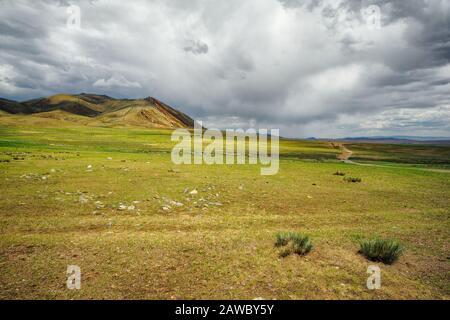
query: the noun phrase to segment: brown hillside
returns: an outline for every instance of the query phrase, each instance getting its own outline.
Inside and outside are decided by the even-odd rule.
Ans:
[[[156,99],[151,97],[144,99],[116,99],[103,95],[89,94],[83,93],[78,95],[74,95],[60,94],[44,98],[30,100],[23,102],[19,102],[3,99],[0,100],[0,111],[6,112],[6,114],[29,114],[25,117],[41,118],[72,122],[85,125],[118,126],[141,126],[151,128],[188,128],[193,127],[194,121],[187,115],[167,105]]]

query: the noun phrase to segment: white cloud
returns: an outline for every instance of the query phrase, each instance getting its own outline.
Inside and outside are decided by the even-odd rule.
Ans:
[[[116,87],[133,88],[141,88],[142,86],[137,82],[133,82],[126,79],[125,77],[121,76],[114,76],[108,79],[100,79],[98,80],[93,83],[93,87],[97,87],[112,88]]]

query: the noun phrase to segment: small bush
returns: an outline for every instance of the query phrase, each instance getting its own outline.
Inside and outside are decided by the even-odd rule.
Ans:
[[[313,246],[311,241],[310,241],[309,237],[305,236],[304,237],[298,236],[292,239],[292,248],[294,253],[300,255],[304,255],[308,253],[312,250]]]
[[[280,232],[276,234],[276,239],[275,246],[277,247],[286,246],[290,240],[291,238],[292,233],[288,232]]]
[[[280,257],[286,257],[293,253],[300,255],[305,255],[311,251],[313,247],[312,243],[308,236],[305,236],[299,233],[291,232],[281,232],[276,234],[276,238],[275,247],[285,247],[280,252]]]
[[[399,243],[393,240],[372,239],[360,241],[360,251],[358,251],[370,260],[382,262],[386,264],[392,264],[403,254],[404,250],[403,246]]]
[[[361,183],[362,181],[362,179],[360,178],[351,177],[348,177],[344,178],[344,181],[348,182],[357,183]]]
[[[333,174],[336,176],[345,176],[346,174],[346,173],[338,171]]]

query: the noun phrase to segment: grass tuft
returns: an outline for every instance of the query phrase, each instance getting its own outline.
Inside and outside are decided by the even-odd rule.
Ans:
[[[362,179],[361,178],[353,177],[346,177],[345,176],[344,181],[354,183],[361,183],[362,181]]]
[[[360,241],[360,249],[359,253],[363,254],[367,259],[374,261],[378,261],[382,262],[386,264],[391,264],[395,262],[403,253],[404,249],[402,245],[396,241],[392,240],[374,239],[364,240]]]
[[[308,236],[303,235],[299,233],[293,232],[280,232],[276,234],[276,238],[275,247],[285,247],[280,252],[280,257],[286,257],[293,253],[300,255],[305,255],[311,251],[313,247],[312,243]]]
[[[346,173],[339,171],[337,171],[333,174],[336,176],[345,176],[346,174]]]

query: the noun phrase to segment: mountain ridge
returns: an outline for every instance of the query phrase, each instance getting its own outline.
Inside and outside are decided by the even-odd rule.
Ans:
[[[153,97],[149,97],[141,99],[117,99],[110,96],[86,93],[76,94],[77,95],[65,94],[59,94],[20,102],[12,100],[0,98],[0,109],[3,113],[2,116],[8,115],[22,115],[30,117],[48,118],[68,121],[90,125],[125,125],[142,126],[152,128],[194,128],[194,120],[184,113],[172,107]]]

